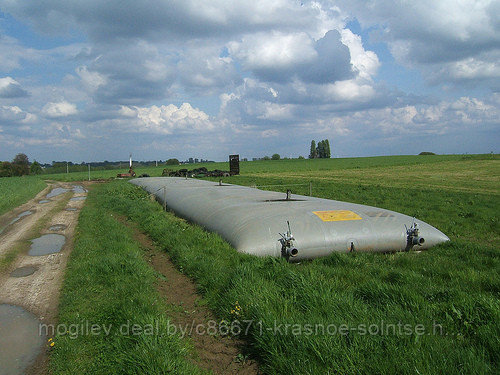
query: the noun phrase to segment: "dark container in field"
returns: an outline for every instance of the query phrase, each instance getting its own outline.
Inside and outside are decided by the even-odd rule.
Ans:
[[[240,171],[239,164],[239,154],[235,154],[237,155],[229,155],[230,173],[232,175],[239,175]]]

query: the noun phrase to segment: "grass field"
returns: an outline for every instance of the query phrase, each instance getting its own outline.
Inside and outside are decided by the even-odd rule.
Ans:
[[[302,174],[319,177],[318,172],[322,175],[326,172],[330,173],[338,171],[394,167],[400,166],[407,178],[419,179],[420,177],[412,172],[412,167],[445,162],[490,161],[500,161],[500,155],[485,154],[481,155],[443,155],[421,156],[392,156],[357,158],[311,159],[287,159],[276,161],[253,161],[240,163],[241,174],[245,176],[252,175],[261,175],[289,173]],[[138,176],[145,173],[153,177],[160,176],[164,168],[175,170],[185,168],[190,169],[202,167],[206,167],[211,170],[216,169],[229,170],[228,162],[218,162],[216,163],[203,163],[174,166],[142,167],[134,169]],[[45,174],[41,176],[45,179],[49,179],[65,181],[73,181],[88,180],[88,172],[71,172],[73,173]],[[90,179],[108,179],[116,177],[117,173],[127,173],[128,167],[121,170],[101,170],[97,171],[91,170]]]
[[[498,158],[487,156],[467,159],[451,157],[432,162],[418,157],[391,157],[386,160],[377,159],[349,161],[344,169],[340,163],[334,168],[323,170],[324,161],[299,161],[257,162],[253,169],[227,180],[246,185],[305,184],[293,187],[295,193],[308,194],[308,182],[313,180],[313,195],[383,207],[416,216],[441,230],[451,238],[451,242],[420,253],[414,252],[395,254],[338,254],[297,265],[277,259],[259,258],[237,253],[218,236],[165,212],[142,191],[123,180],[98,186],[88,199],[93,212],[84,211],[77,241],[77,252],[70,262],[67,285],[77,273],[72,289],[66,286],[61,304],[63,322],[78,321],[80,308],[87,313],[87,318],[121,315],[116,309],[130,303],[119,286],[106,289],[117,272],[122,286],[131,283],[132,294],[138,286],[135,273],[146,272],[118,249],[133,247],[125,242],[108,247],[119,255],[107,270],[107,262],[87,264],[103,249],[105,239],[118,241],[123,235],[112,222],[109,211],[127,215],[168,252],[180,270],[193,278],[210,306],[218,316],[245,330],[249,353],[258,359],[265,373],[323,374],[344,373],[389,373],[412,374],[437,373],[473,374],[498,373],[500,350],[500,251],[499,202]],[[104,342],[71,347],[73,358],[82,358],[86,361],[118,346],[115,342]],[[83,306],[70,304],[70,300],[98,301],[105,289],[113,291],[110,305],[105,306],[106,313],[96,313]],[[145,308],[146,298],[155,298],[146,278],[142,299],[135,299],[135,309]],[[417,184],[411,170],[426,174],[428,182]],[[136,346],[122,347],[122,356],[136,356]],[[61,346],[61,355],[70,343],[67,339]],[[110,368],[121,368],[119,362],[110,362]],[[303,167],[284,169],[285,165],[294,166],[303,162]],[[272,186],[272,190],[285,190],[286,186]],[[161,316],[156,309],[147,316]],[[239,313],[233,313],[237,304],[241,309]],[[153,369],[144,368],[146,373],[155,373]],[[408,166],[409,178],[404,178]],[[91,350],[94,344],[100,349]]]
[[[6,177],[0,178],[0,215],[1,215],[33,198],[35,195],[46,187],[45,181],[36,176],[24,176],[20,177]]]
[[[157,276],[143,258],[142,251],[138,244],[133,241],[131,231],[115,219],[111,213],[100,208],[95,192],[92,191],[80,215],[75,244],[67,270],[61,296],[58,326],[60,334],[54,338],[55,345],[51,353],[50,369],[53,374],[196,374],[202,373],[186,359],[190,351],[188,344],[180,340],[177,336],[168,334],[168,319],[163,313],[165,308],[156,291],[154,284]],[[89,326],[99,327],[94,330],[95,334],[89,333]]]
[[[499,195],[498,182],[500,178],[500,160],[483,160],[477,161],[465,160],[460,162],[449,161],[412,165],[402,165],[379,167],[371,167],[348,169],[299,171],[287,169],[282,171],[251,173],[247,173],[246,176],[260,177],[280,177],[301,180],[337,182],[351,181],[361,185],[371,185],[375,183],[380,186],[393,187],[407,187],[454,191],[459,191],[495,194]]]

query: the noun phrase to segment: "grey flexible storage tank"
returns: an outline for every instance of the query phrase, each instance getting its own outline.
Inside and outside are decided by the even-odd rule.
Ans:
[[[403,251],[411,248],[426,249],[450,239],[443,233],[426,223],[403,214],[375,207],[338,201],[298,195],[292,195],[289,201],[284,193],[265,191],[254,188],[214,182],[202,180],[167,177],[154,177],[130,180],[134,184],[140,186],[150,193],[155,195],[160,202],[164,203],[179,216],[191,221],[219,234],[231,244],[237,251],[260,256],[285,256],[293,261],[325,256],[333,252],[363,251],[378,252]],[[287,221],[291,230],[289,234]]]

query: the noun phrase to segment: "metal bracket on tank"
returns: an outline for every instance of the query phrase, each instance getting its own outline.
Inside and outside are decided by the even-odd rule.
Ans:
[[[298,255],[298,249],[294,246],[293,242],[295,239],[292,233],[291,234],[290,224],[288,220],[287,223],[288,230],[285,234],[279,233],[282,238],[279,241],[281,242],[282,246],[281,250],[282,256],[288,259],[290,257],[294,257]]]
[[[405,250],[407,251],[411,249],[412,247],[416,245],[420,246],[425,243],[425,239],[419,235],[419,233],[418,224],[414,221],[409,229],[406,225],[405,225],[407,237],[407,245]]]

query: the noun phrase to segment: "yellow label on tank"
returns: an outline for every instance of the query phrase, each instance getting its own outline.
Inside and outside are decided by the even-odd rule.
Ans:
[[[331,210],[329,211],[313,211],[314,214],[318,216],[321,220],[325,222],[336,221],[362,220],[362,217],[351,211],[347,210]]]

